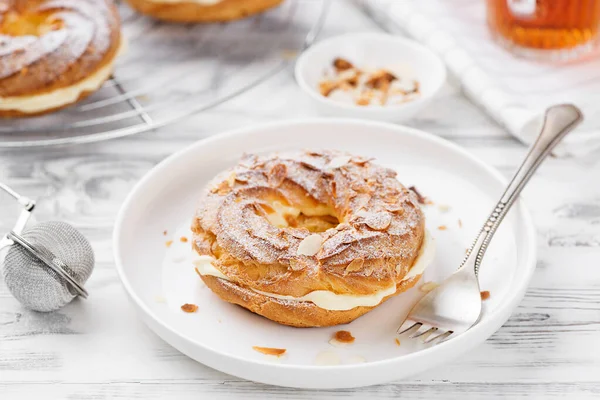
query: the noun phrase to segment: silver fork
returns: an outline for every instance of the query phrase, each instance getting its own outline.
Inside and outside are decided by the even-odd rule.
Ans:
[[[566,104],[553,106],[546,110],[543,126],[539,135],[499,201],[486,221],[458,270],[425,296],[412,308],[403,324],[398,328],[398,334],[409,333],[411,338],[421,337],[424,343],[438,343],[462,334],[478,322],[482,311],[482,303],[478,278],[478,273],[482,259],[495,232],[522,190],[542,162],[562,139],[583,120],[582,112],[573,105]]]

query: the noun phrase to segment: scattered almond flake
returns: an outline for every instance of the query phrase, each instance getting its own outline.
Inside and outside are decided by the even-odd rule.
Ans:
[[[392,217],[390,213],[384,212],[379,212],[377,213],[369,213],[369,217],[365,217],[365,224],[370,228],[376,230],[384,230],[388,228],[392,221]]]
[[[347,91],[352,90],[356,88],[359,82],[360,73],[356,70],[353,75],[346,78],[344,82],[342,82],[341,87],[342,89]]]
[[[334,82],[328,81],[323,81],[319,83],[319,91],[324,97],[328,97],[338,86],[338,84]]]
[[[188,238],[186,236],[182,236],[180,239],[181,242],[184,243],[188,242]]]
[[[297,228],[292,230],[288,230],[287,233],[291,236],[300,239],[304,239],[310,235],[310,231],[306,228],[302,227],[303,228]]]
[[[463,224],[462,225],[462,220],[460,219],[458,219],[458,224],[459,228],[462,228]]]
[[[417,197],[417,201],[421,204],[423,205],[426,204],[426,200],[427,200],[417,189],[415,186],[410,186],[408,189],[412,191]]]
[[[231,173],[228,177],[226,181],[230,188],[233,188],[235,184],[236,178],[236,174],[235,172],[231,172]]]
[[[384,69],[381,69],[371,74],[369,78],[365,84],[368,87],[376,89],[389,88],[390,83],[398,78],[388,71]]]
[[[318,157],[322,155],[322,152],[311,149],[304,149],[304,152],[306,155]]]
[[[343,71],[354,68],[353,64],[346,60],[338,57],[339,58],[334,59],[333,64],[334,68],[338,71]]]
[[[285,164],[277,164],[269,171],[268,181],[269,185],[273,187],[278,187],[282,184],[285,179],[287,175],[287,168]]]
[[[351,229],[351,226],[349,224],[345,223],[340,223],[334,228],[338,231],[341,231]]]
[[[360,76],[360,71],[356,71],[358,70],[352,68],[339,72],[337,76],[337,80],[338,84],[343,85],[352,86],[352,82]]]
[[[352,158],[352,162],[358,165],[362,166],[370,162],[371,161],[375,160],[375,158],[367,158],[359,156],[355,156],[353,157]]]
[[[450,211],[451,207],[448,205],[441,204],[437,206],[440,212],[445,213],[449,211]]]
[[[443,230],[447,230],[447,226],[445,225],[441,225],[436,229],[443,231]]]
[[[420,93],[420,82],[415,80],[413,80],[413,88],[412,93]]]
[[[370,216],[370,213],[365,209],[364,208],[368,202],[369,198],[366,198],[366,202],[361,202],[361,204],[356,204],[359,206],[357,207],[358,211],[354,214],[355,217],[360,218],[366,219],[367,218]]]
[[[181,310],[182,310],[187,313],[193,313],[197,311],[198,307],[197,305],[187,303],[181,306]]]
[[[379,182],[376,179],[372,178],[367,178],[367,180],[366,181],[369,186],[374,187],[378,186]]]
[[[361,92],[358,96],[355,101],[355,104],[362,106],[366,106],[370,104],[372,99],[374,98],[374,92],[369,90],[366,90]]]
[[[258,156],[256,154],[252,154],[244,153],[241,158],[239,164],[241,166],[247,168],[251,168],[255,165],[258,160]]]
[[[161,295],[157,295],[155,298],[155,301],[158,303],[166,303],[166,299],[165,297]]]
[[[400,346],[401,344],[400,340],[397,338],[395,338],[395,342],[397,346]]]
[[[220,182],[218,186],[214,187],[211,189],[211,193],[216,193],[220,195],[224,195],[229,193],[231,190],[231,188],[227,180]]]
[[[341,330],[334,333],[333,338],[339,342],[346,343],[352,343],[355,341],[355,337],[353,336],[352,336],[351,332],[345,330]]]
[[[396,204],[392,203],[393,204],[385,204],[384,207],[385,210],[392,213],[401,214],[405,211],[404,210],[400,204]]]
[[[480,296],[481,294],[481,300],[484,301],[490,298],[490,292],[488,291],[481,291]]]
[[[311,234],[302,240],[299,245],[297,251],[297,255],[313,256],[317,254],[321,248],[323,241],[321,235],[317,234]]]
[[[165,236],[168,234],[167,230],[164,230],[163,233],[164,237]]]
[[[244,183],[248,182],[249,179],[246,173],[245,175],[236,174],[235,177],[235,181],[239,182]]]
[[[165,242],[166,247],[170,247],[171,246],[173,242],[172,240],[169,240]]]
[[[347,274],[351,272],[355,272],[361,270],[364,264],[364,258],[356,258],[349,263],[345,270],[345,274]]]
[[[260,353],[267,355],[280,357],[286,353],[286,349],[274,348],[255,346],[253,346],[252,349]]]
[[[435,282],[430,281],[423,284],[419,289],[422,292],[426,293],[430,292],[439,286],[439,284]]]
[[[353,98],[355,104],[361,106],[367,106],[373,104],[384,106],[393,103],[401,103],[414,100],[419,94],[419,86],[417,81],[413,81],[413,87],[408,89],[405,85],[406,79],[399,83],[402,79],[387,69],[381,68],[375,70],[358,68],[346,60],[337,57],[333,62],[333,69],[324,71],[324,77],[319,86],[319,91],[325,96],[329,96],[333,91],[338,90],[345,93],[345,95],[335,97],[334,100],[346,101]]]
[[[413,80],[413,87],[409,90],[397,88],[393,90],[394,95],[395,94],[401,94],[405,96],[405,100],[407,98],[413,97],[410,95],[419,94],[420,92],[420,84],[417,80]]]
[[[337,156],[330,160],[330,161],[327,165],[328,168],[333,169],[339,168],[345,165],[350,161],[351,157],[352,156]]]
[[[337,184],[333,179],[330,184],[331,196],[334,200],[334,202],[337,196]]]

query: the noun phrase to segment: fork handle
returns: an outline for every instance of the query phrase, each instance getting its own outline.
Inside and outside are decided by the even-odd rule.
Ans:
[[[477,277],[481,262],[491,240],[500,224],[523,189],[539,166],[557,144],[584,119],[581,112],[576,106],[569,104],[551,106],[546,110],[543,124],[540,134],[530,148],[526,157],[507,187],[501,198],[488,218],[470,249],[461,265],[461,269],[467,267],[473,267]]]

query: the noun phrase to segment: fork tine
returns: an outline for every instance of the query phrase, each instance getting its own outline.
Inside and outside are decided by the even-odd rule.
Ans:
[[[453,331],[439,331],[442,332],[436,335],[431,335],[425,340],[424,341],[425,344],[428,344],[434,342],[437,344],[441,343],[446,340],[449,336],[453,334]]]
[[[449,331],[449,334],[446,336],[442,338],[437,342],[438,344],[446,341],[457,336],[459,334],[455,334],[455,332],[453,331]]]
[[[419,327],[423,324],[406,319],[404,322],[398,329],[397,332],[400,336],[401,335],[415,328],[415,327]]]
[[[423,325],[415,332],[411,335],[410,334],[410,338],[415,338],[422,337],[425,335],[427,335],[423,338],[427,338],[429,335],[437,330],[437,328],[430,325],[425,324],[421,324]]]

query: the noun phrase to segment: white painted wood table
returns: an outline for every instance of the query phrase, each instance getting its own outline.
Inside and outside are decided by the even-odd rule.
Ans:
[[[268,386],[225,375],[195,362],[170,347],[141,324],[127,300],[116,273],[111,252],[111,234],[116,213],[133,184],[166,156],[204,137],[233,128],[261,122],[314,115],[306,100],[300,95],[289,68],[256,89],[222,106],[154,132],[96,144],[29,150],[0,150],[0,179],[26,195],[38,198],[37,220],[65,220],[81,230],[91,241],[97,256],[97,267],[87,286],[92,296],[86,301],[76,301],[58,312],[43,314],[31,312],[20,306],[0,283],[0,399],[106,399],[111,398],[186,399],[281,398],[292,399],[377,398],[446,399],[549,398],[592,399],[600,396],[600,153],[577,159],[548,159],[524,193],[538,229],[539,262],[527,294],[508,322],[484,344],[453,362],[407,380],[363,389],[326,391],[306,391]],[[455,142],[502,171],[507,177],[514,171],[526,150],[463,97],[458,87],[451,81],[431,106],[408,124]],[[11,227],[17,212],[8,196],[0,195],[0,227],[3,232]],[[340,20],[333,13],[323,34],[327,36],[339,33]],[[351,23],[363,29],[376,29],[367,19]]]

